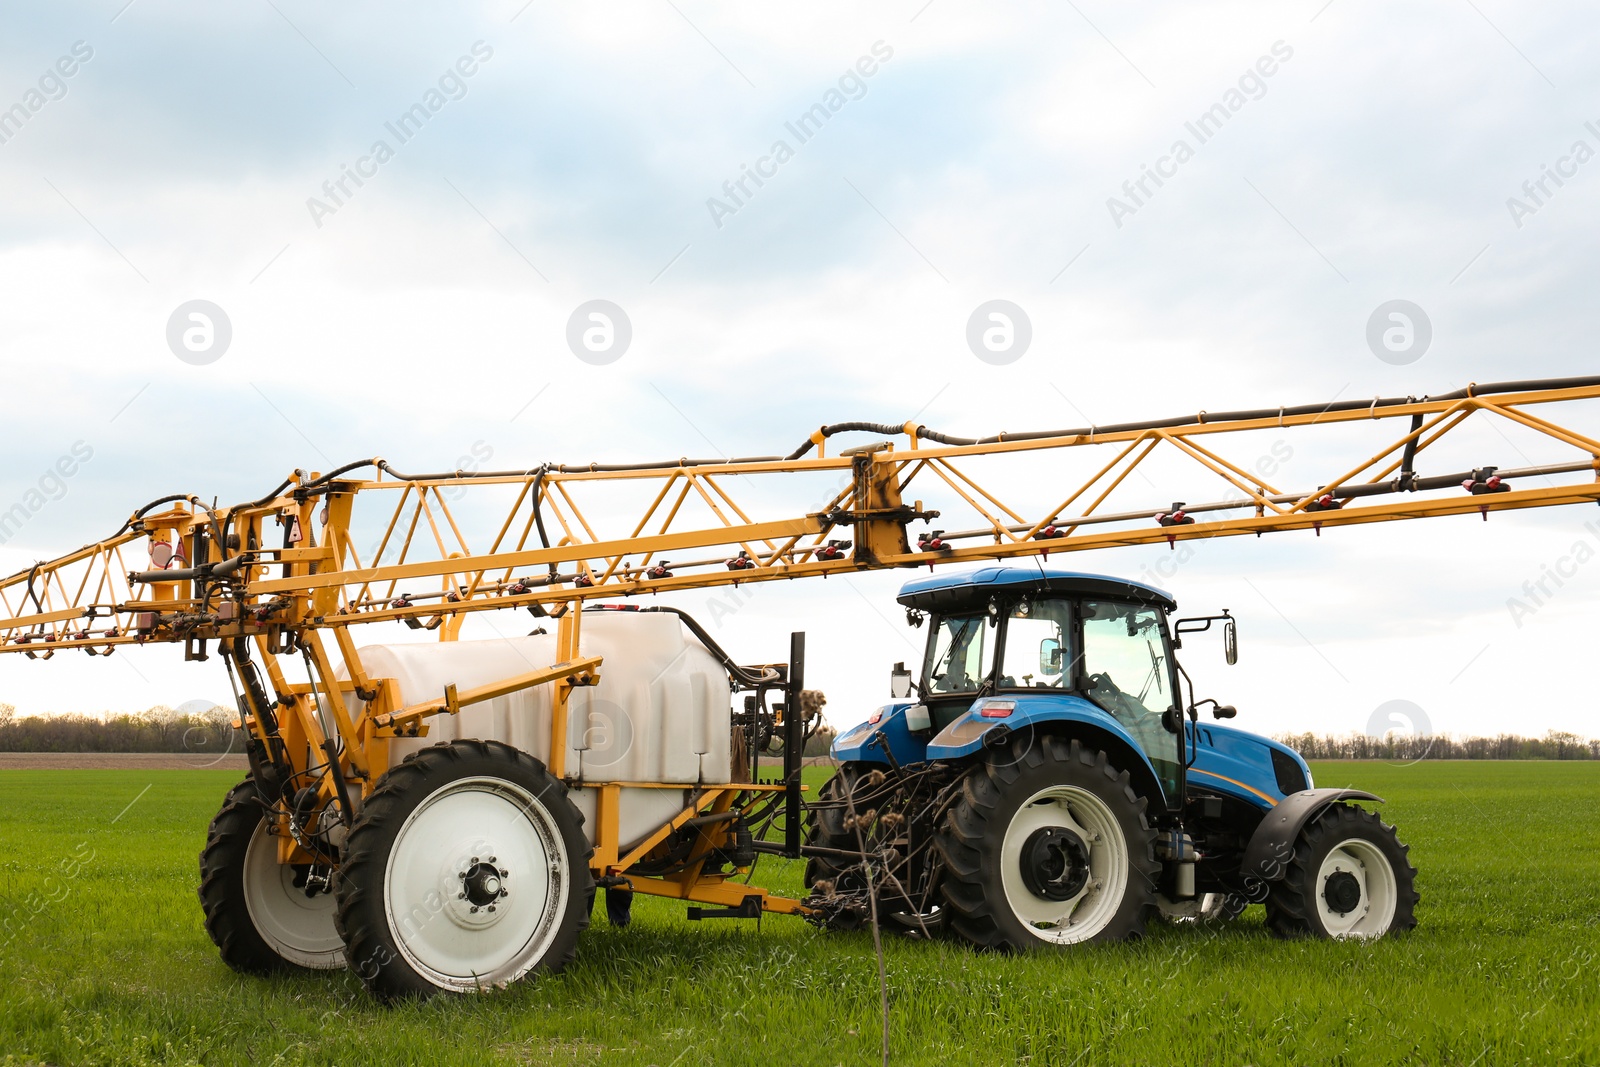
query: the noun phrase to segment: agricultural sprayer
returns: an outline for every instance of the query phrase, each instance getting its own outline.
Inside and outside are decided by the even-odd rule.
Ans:
[[[39,659],[178,641],[189,661],[220,657],[235,694],[250,770],[212,822],[199,873],[206,927],[229,965],[246,972],[350,966],[383,999],[482,989],[562,967],[572,956],[599,889],[618,923],[637,893],[683,900],[694,920],[792,914],[835,929],[868,923],[1000,949],[1050,948],[1136,936],[1152,918],[1227,918],[1259,900],[1278,935],[1379,937],[1414,925],[1415,870],[1370,793],[1314,787],[1305,761],[1287,747],[1223,724],[1235,709],[1197,696],[1174,651],[1219,636],[1228,662],[1236,658],[1236,622],[1228,611],[1179,618],[1173,598],[1153,584],[1068,570],[1050,560],[1077,551],[1494,512],[1600,501],[1600,442],[1547,419],[1600,397],[1600,377],[1478,385],[1437,397],[1373,399],[961,440],[914,423],[826,425],[788,456],[405,475],[380,458],[292,476],[257,500],[222,508],[183,493],[138,508],[113,536],[0,581],[0,650]],[[927,644],[922,665],[891,672],[892,700],[833,742],[839,770],[808,804],[801,783],[803,744],[821,723],[804,701],[805,635],[770,663],[740,664],[692,616],[667,605],[674,593],[890,568],[929,569],[904,586],[898,601]],[[1284,490],[1244,454],[1266,434],[1296,441],[1319,481]],[[1510,469],[1453,457],[1498,442],[1469,432],[1492,419],[1554,455]],[[806,860],[806,897],[786,899],[744,877],[763,854]],[[528,636],[459,640],[468,616],[517,610],[535,617]],[[1199,504],[1144,500],[1147,486],[1222,482],[1224,496]],[[361,645],[359,627],[403,623],[414,640]],[[1383,438],[1353,456],[1313,435],[1374,433]],[[839,434],[871,435],[830,456]]]

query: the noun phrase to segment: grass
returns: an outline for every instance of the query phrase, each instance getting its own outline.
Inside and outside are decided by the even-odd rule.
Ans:
[[[206,824],[236,775],[211,771],[1,771],[0,785],[0,1062],[67,1064],[672,1064],[875,1064],[880,1033],[876,962],[870,934],[824,934],[797,920],[686,923],[681,906],[640,898],[631,928],[612,931],[598,915],[568,973],[494,994],[381,1010],[348,973],[262,980],[237,976],[221,964],[204,932],[193,887]],[[1321,764],[1318,784],[1356,784],[1384,796],[1421,872],[1420,927],[1410,936],[1373,944],[1275,941],[1263,929],[1259,906],[1224,930],[1155,926],[1143,942],[1021,958],[982,957],[957,946],[886,938],[894,1062],[954,1064],[1536,1064],[1600,1062],[1600,764],[1473,762],[1411,765]],[[799,865],[764,860],[757,879],[779,891],[799,891]]]

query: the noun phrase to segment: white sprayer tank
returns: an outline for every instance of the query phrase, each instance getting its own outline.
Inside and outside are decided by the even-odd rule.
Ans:
[[[580,631],[580,654],[602,656],[599,685],[573,689],[569,702],[566,772],[583,783],[570,794],[585,818],[585,830],[592,844],[595,832],[595,792],[587,786],[612,782],[682,783],[685,789],[623,788],[619,803],[621,848],[628,849],[683,810],[689,790],[698,785],[729,783],[732,773],[730,684],[726,671],[673,614],[626,611],[586,611]],[[396,678],[406,705],[439,698],[450,683],[463,691],[555,664],[559,658],[554,634],[506,639],[370,646],[359,651],[368,676]],[[425,720],[431,728],[427,738],[391,740],[391,766],[430,744],[462,738],[500,740],[549,763],[553,686],[548,683],[463,708],[457,717],[445,714]]]

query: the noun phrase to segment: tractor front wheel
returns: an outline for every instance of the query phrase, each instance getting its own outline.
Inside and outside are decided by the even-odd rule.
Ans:
[[[1037,736],[997,752],[965,777],[961,799],[951,808],[936,841],[947,865],[941,887],[953,930],[980,947],[1012,951],[1096,941],[1115,941],[1139,936],[1156,909],[1157,862],[1154,856],[1155,831],[1144,820],[1146,801],[1132,790],[1128,773],[1117,769],[1103,752],[1060,738]]]
[[[457,740],[417,752],[382,777],[350,831],[338,892],[338,922],[351,966],[373,994],[386,1001],[501,987],[536,972],[558,972],[573,958],[580,933],[586,927],[593,884],[587,861],[592,851],[581,829],[582,820],[563,784],[532,756],[496,741]]]
[[[201,882],[198,891],[208,932],[228,966],[243,973],[264,974],[295,968],[334,969],[344,965],[344,945],[334,924],[334,897],[327,890],[326,871],[317,879],[309,867],[279,864],[277,843],[252,779],[248,779],[229,791],[221,810],[213,820],[200,859]]]
[[[1416,926],[1414,908],[1420,898],[1415,889],[1416,869],[1409,864],[1408,847],[1400,843],[1394,827],[1382,822],[1378,815],[1349,804],[1332,804],[1301,831],[1283,879],[1271,883],[1266,902],[1268,930],[1280,937],[1375,938]]]

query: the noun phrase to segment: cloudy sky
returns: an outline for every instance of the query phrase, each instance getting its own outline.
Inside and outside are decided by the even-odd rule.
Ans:
[[[453,468],[475,453],[500,466],[788,451],[824,421],[916,419],[968,435],[1234,408],[1448,391],[1471,381],[1593,373],[1600,96],[1581,7],[1472,0],[1439,4],[981,4],[952,0],[768,8],[684,0],[337,6],[270,0],[225,6],[98,0],[0,14],[0,374],[0,509],[25,499],[58,457],[86,448],[93,456],[0,547],[6,573],[113,531],[133,507],[171,491],[242,500],[270,489],[286,472],[382,454],[403,470]],[[1441,732],[1597,732],[1584,667],[1594,648],[1600,565],[1583,565],[1533,611],[1513,616],[1507,602],[1583,543],[1600,550],[1600,514],[1575,508],[1204,544],[1189,553],[1133,548],[1074,560],[1087,569],[1156,576],[1193,612],[1229,607],[1242,621],[1239,666],[1198,642],[1187,657],[1201,690],[1240,706],[1240,724],[1267,731],[1362,731],[1387,701],[1408,701]],[[888,664],[919,655],[891,602],[903,574],[766,587],[716,612],[718,636],[749,661],[780,657],[789,629],[811,633],[811,674],[837,722],[854,723],[884,696]],[[224,695],[220,664],[182,666],[169,649],[0,663],[0,700],[27,712],[122,710]],[[1382,430],[1342,438],[1267,434],[1241,457],[1276,456],[1288,489],[1318,484]],[[996,298],[1014,302],[1032,325],[1028,350],[1005,366],[978,359],[966,338],[973,310]],[[633,331],[625,353],[603,366],[577,358],[566,339],[574,309],[597,298],[622,307]],[[200,366],[174,355],[168,321],[195,299],[220,307],[232,334],[221,357]],[[1367,340],[1374,310],[1395,299],[1420,307],[1432,337],[1422,353],[1381,360]],[[1452,463],[1516,466],[1555,455],[1528,435],[1483,428]],[[1157,503],[1222,495],[1215,481],[1175,470],[1147,486]],[[1034,505],[1056,495],[1017,470],[998,475]],[[1592,435],[1600,425],[1592,405],[1565,416]],[[712,595],[689,594],[679,606],[710,615]],[[819,103],[828,121],[797,125]]]

